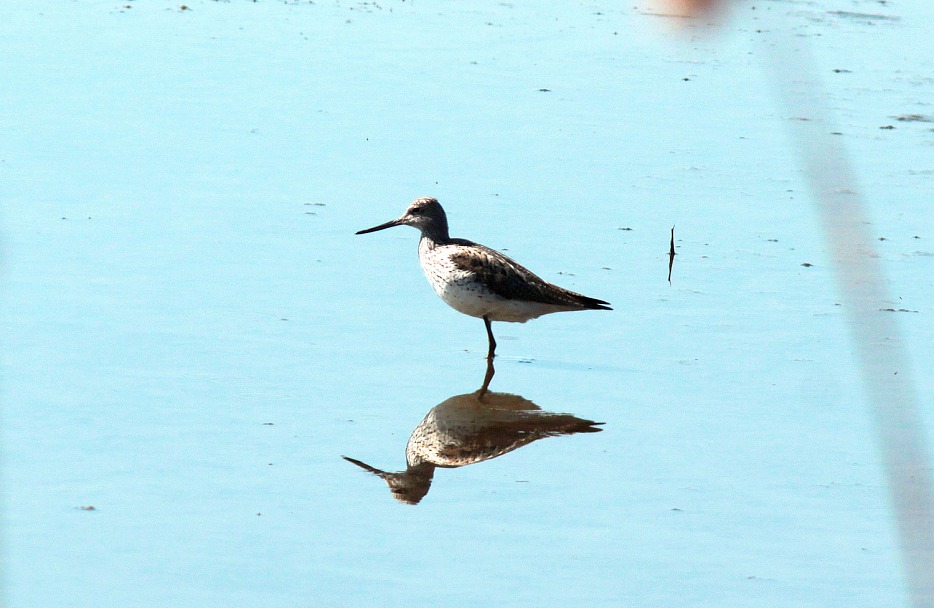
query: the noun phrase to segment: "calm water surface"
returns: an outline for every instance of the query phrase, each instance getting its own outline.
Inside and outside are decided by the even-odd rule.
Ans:
[[[896,311],[922,396],[932,394],[934,224],[928,197],[932,161],[930,8],[924,3],[860,4],[848,13],[826,3],[769,2],[743,5],[718,35],[678,33],[647,7],[584,3],[545,8],[424,1],[379,3],[144,3],[9,7],[0,29],[3,56],[0,136],[3,260],[3,602],[5,606],[568,606],[801,606],[904,605],[892,527],[874,436],[821,237],[787,132],[790,120],[774,101],[757,34],[766,10],[796,39],[809,40],[837,125],[868,200]],[[355,238],[354,232],[398,215],[412,198],[437,195],[448,212],[452,233],[503,250],[549,281],[612,302],[615,310],[553,315],[522,325],[497,324],[496,373],[483,404],[474,394],[484,382],[486,342],[482,321],[454,313],[435,296],[418,268],[414,229]],[[409,487],[426,492],[414,506],[392,498],[386,484],[418,458],[443,467],[452,450],[474,464],[434,470],[429,488],[423,462]],[[413,430],[433,425],[446,440],[406,451]],[[678,252],[670,285],[667,253],[672,225]],[[340,456],[345,455],[384,473],[383,481]],[[923,411],[930,437],[931,402]]]

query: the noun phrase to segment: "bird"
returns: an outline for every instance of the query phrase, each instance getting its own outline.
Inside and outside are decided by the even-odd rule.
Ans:
[[[460,313],[483,319],[488,337],[488,361],[495,356],[496,343],[491,326],[492,321],[522,323],[546,314],[565,311],[590,310],[612,310],[609,302],[579,294],[549,283],[504,254],[480,244],[464,239],[450,237],[446,213],[435,197],[422,197],[414,200],[399,218],[354,233],[360,235],[404,225],[418,229],[421,233],[418,249],[420,264],[430,284],[443,301]]]

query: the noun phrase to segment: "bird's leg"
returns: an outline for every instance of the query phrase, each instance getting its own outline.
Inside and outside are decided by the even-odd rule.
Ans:
[[[490,383],[495,373],[495,369],[494,367],[492,358],[487,358],[487,367],[482,387],[481,388],[478,393],[478,400],[482,400],[488,389]]]
[[[491,362],[495,355],[496,342],[493,335],[491,327],[491,321],[487,316],[483,316],[484,321],[489,340],[489,348],[487,358]]]

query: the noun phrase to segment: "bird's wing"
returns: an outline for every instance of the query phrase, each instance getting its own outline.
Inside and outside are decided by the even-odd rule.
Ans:
[[[607,308],[607,302],[578,294],[549,283],[502,253],[478,244],[460,239],[454,239],[452,243],[461,247],[461,251],[454,253],[450,258],[459,269],[476,274],[478,279],[495,293],[503,298],[578,308]]]

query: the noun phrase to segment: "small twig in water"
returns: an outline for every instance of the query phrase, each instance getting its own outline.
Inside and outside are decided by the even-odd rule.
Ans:
[[[671,277],[672,273],[673,263],[676,253],[675,249],[674,236],[674,225],[671,230],[671,236],[669,256],[669,268],[668,281],[671,285]]]

